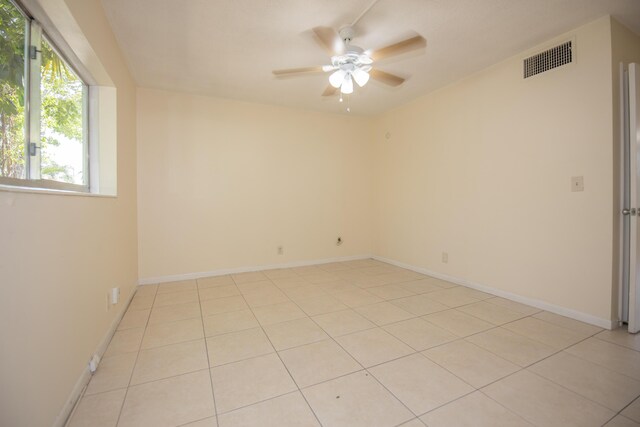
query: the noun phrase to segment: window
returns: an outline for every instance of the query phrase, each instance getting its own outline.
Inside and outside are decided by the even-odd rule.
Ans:
[[[89,186],[88,119],[88,87],[50,41],[38,23],[29,17],[11,0],[0,0],[0,184],[82,191],[88,191]]]

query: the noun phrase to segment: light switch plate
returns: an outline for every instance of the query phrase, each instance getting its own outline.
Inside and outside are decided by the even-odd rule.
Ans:
[[[574,192],[580,192],[584,191],[584,180],[583,176],[578,176],[574,177],[571,177],[571,191]]]

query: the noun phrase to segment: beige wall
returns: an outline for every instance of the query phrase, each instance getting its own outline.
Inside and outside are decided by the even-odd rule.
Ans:
[[[612,107],[612,21],[605,17],[384,115],[369,119],[335,116],[148,89],[138,90],[139,270],[142,281],[168,276],[370,253],[557,307],[603,325],[616,316],[617,232],[614,220],[617,190],[615,133],[616,111]],[[575,43],[575,63],[523,81],[521,76],[522,58],[571,38]],[[571,176],[584,176],[585,192],[570,192]],[[339,249],[332,243],[339,233],[346,241]],[[284,256],[275,254],[278,245],[284,246]],[[449,263],[442,263],[442,252],[449,253]]]
[[[616,109],[612,108],[612,65],[631,38],[606,17],[554,41],[574,37],[577,56],[574,64],[522,81],[520,55],[375,119],[338,116],[146,89],[136,90],[103,14],[99,0],[64,0],[118,89],[118,198],[62,196],[0,191],[0,341],[0,425],[48,426],[53,423],[86,365],[116,318],[120,307],[105,311],[106,289],[120,285],[125,302],[138,279],[374,253],[409,264],[573,310],[596,319],[611,319],[616,297],[611,285],[616,271],[614,210]],[[570,177],[584,175],[585,192],[570,193]],[[339,248],[333,243],[339,234],[345,241]],[[441,263],[441,252],[449,253],[449,263]],[[284,246],[284,255],[277,255],[277,246]]]
[[[610,20],[606,17],[558,38],[382,116],[377,123],[375,133],[376,167],[376,254],[432,271],[586,314],[592,320],[611,320],[613,262],[612,196],[613,173],[611,45]],[[523,81],[522,58],[570,38],[575,40],[576,61],[572,64]],[[570,192],[571,176],[584,176],[585,192]],[[448,264],[442,262],[442,251],[449,254]]]
[[[136,206],[135,87],[108,26],[99,0],[66,0],[69,9],[115,84],[118,92],[118,198],[63,196],[0,191],[0,292],[0,426],[49,426],[53,424],[87,365],[89,358],[97,349],[116,317],[123,304],[106,311],[106,292],[110,287],[121,286],[122,300],[126,301],[137,281]]]
[[[139,270],[141,279],[200,272],[367,254],[372,250],[372,156],[369,119],[311,112],[154,90],[138,89],[138,176]],[[334,244],[338,235],[345,241],[340,248]],[[276,255],[280,244],[284,249],[284,255]]]

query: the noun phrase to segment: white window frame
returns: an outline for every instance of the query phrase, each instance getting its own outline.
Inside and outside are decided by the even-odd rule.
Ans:
[[[90,99],[91,87],[81,75],[73,64],[60,50],[43,29],[41,24],[29,14],[23,6],[14,0],[8,0],[25,17],[25,69],[24,74],[26,81],[24,94],[25,112],[25,128],[24,132],[25,158],[25,178],[0,177],[0,185],[70,191],[84,193],[89,193],[91,188],[91,167],[90,154],[91,150],[90,131]],[[41,128],[40,88],[41,70],[41,43],[43,36],[52,49],[65,63],[81,81],[83,85],[82,125],[83,129],[83,184],[77,184],[41,178]],[[35,53],[35,59],[31,52]]]

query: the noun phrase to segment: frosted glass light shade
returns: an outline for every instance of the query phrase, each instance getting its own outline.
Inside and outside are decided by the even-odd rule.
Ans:
[[[360,87],[362,87],[368,82],[369,78],[369,74],[361,69],[360,70],[359,68],[354,70],[352,74],[353,78]]]
[[[345,79],[345,77],[347,73],[343,70],[340,69],[336,71],[329,77],[329,81],[331,85],[335,88],[340,88],[343,83]]]
[[[352,79],[350,75],[347,75],[344,80],[341,87],[341,92],[345,94],[351,94],[353,91],[353,83]]]

